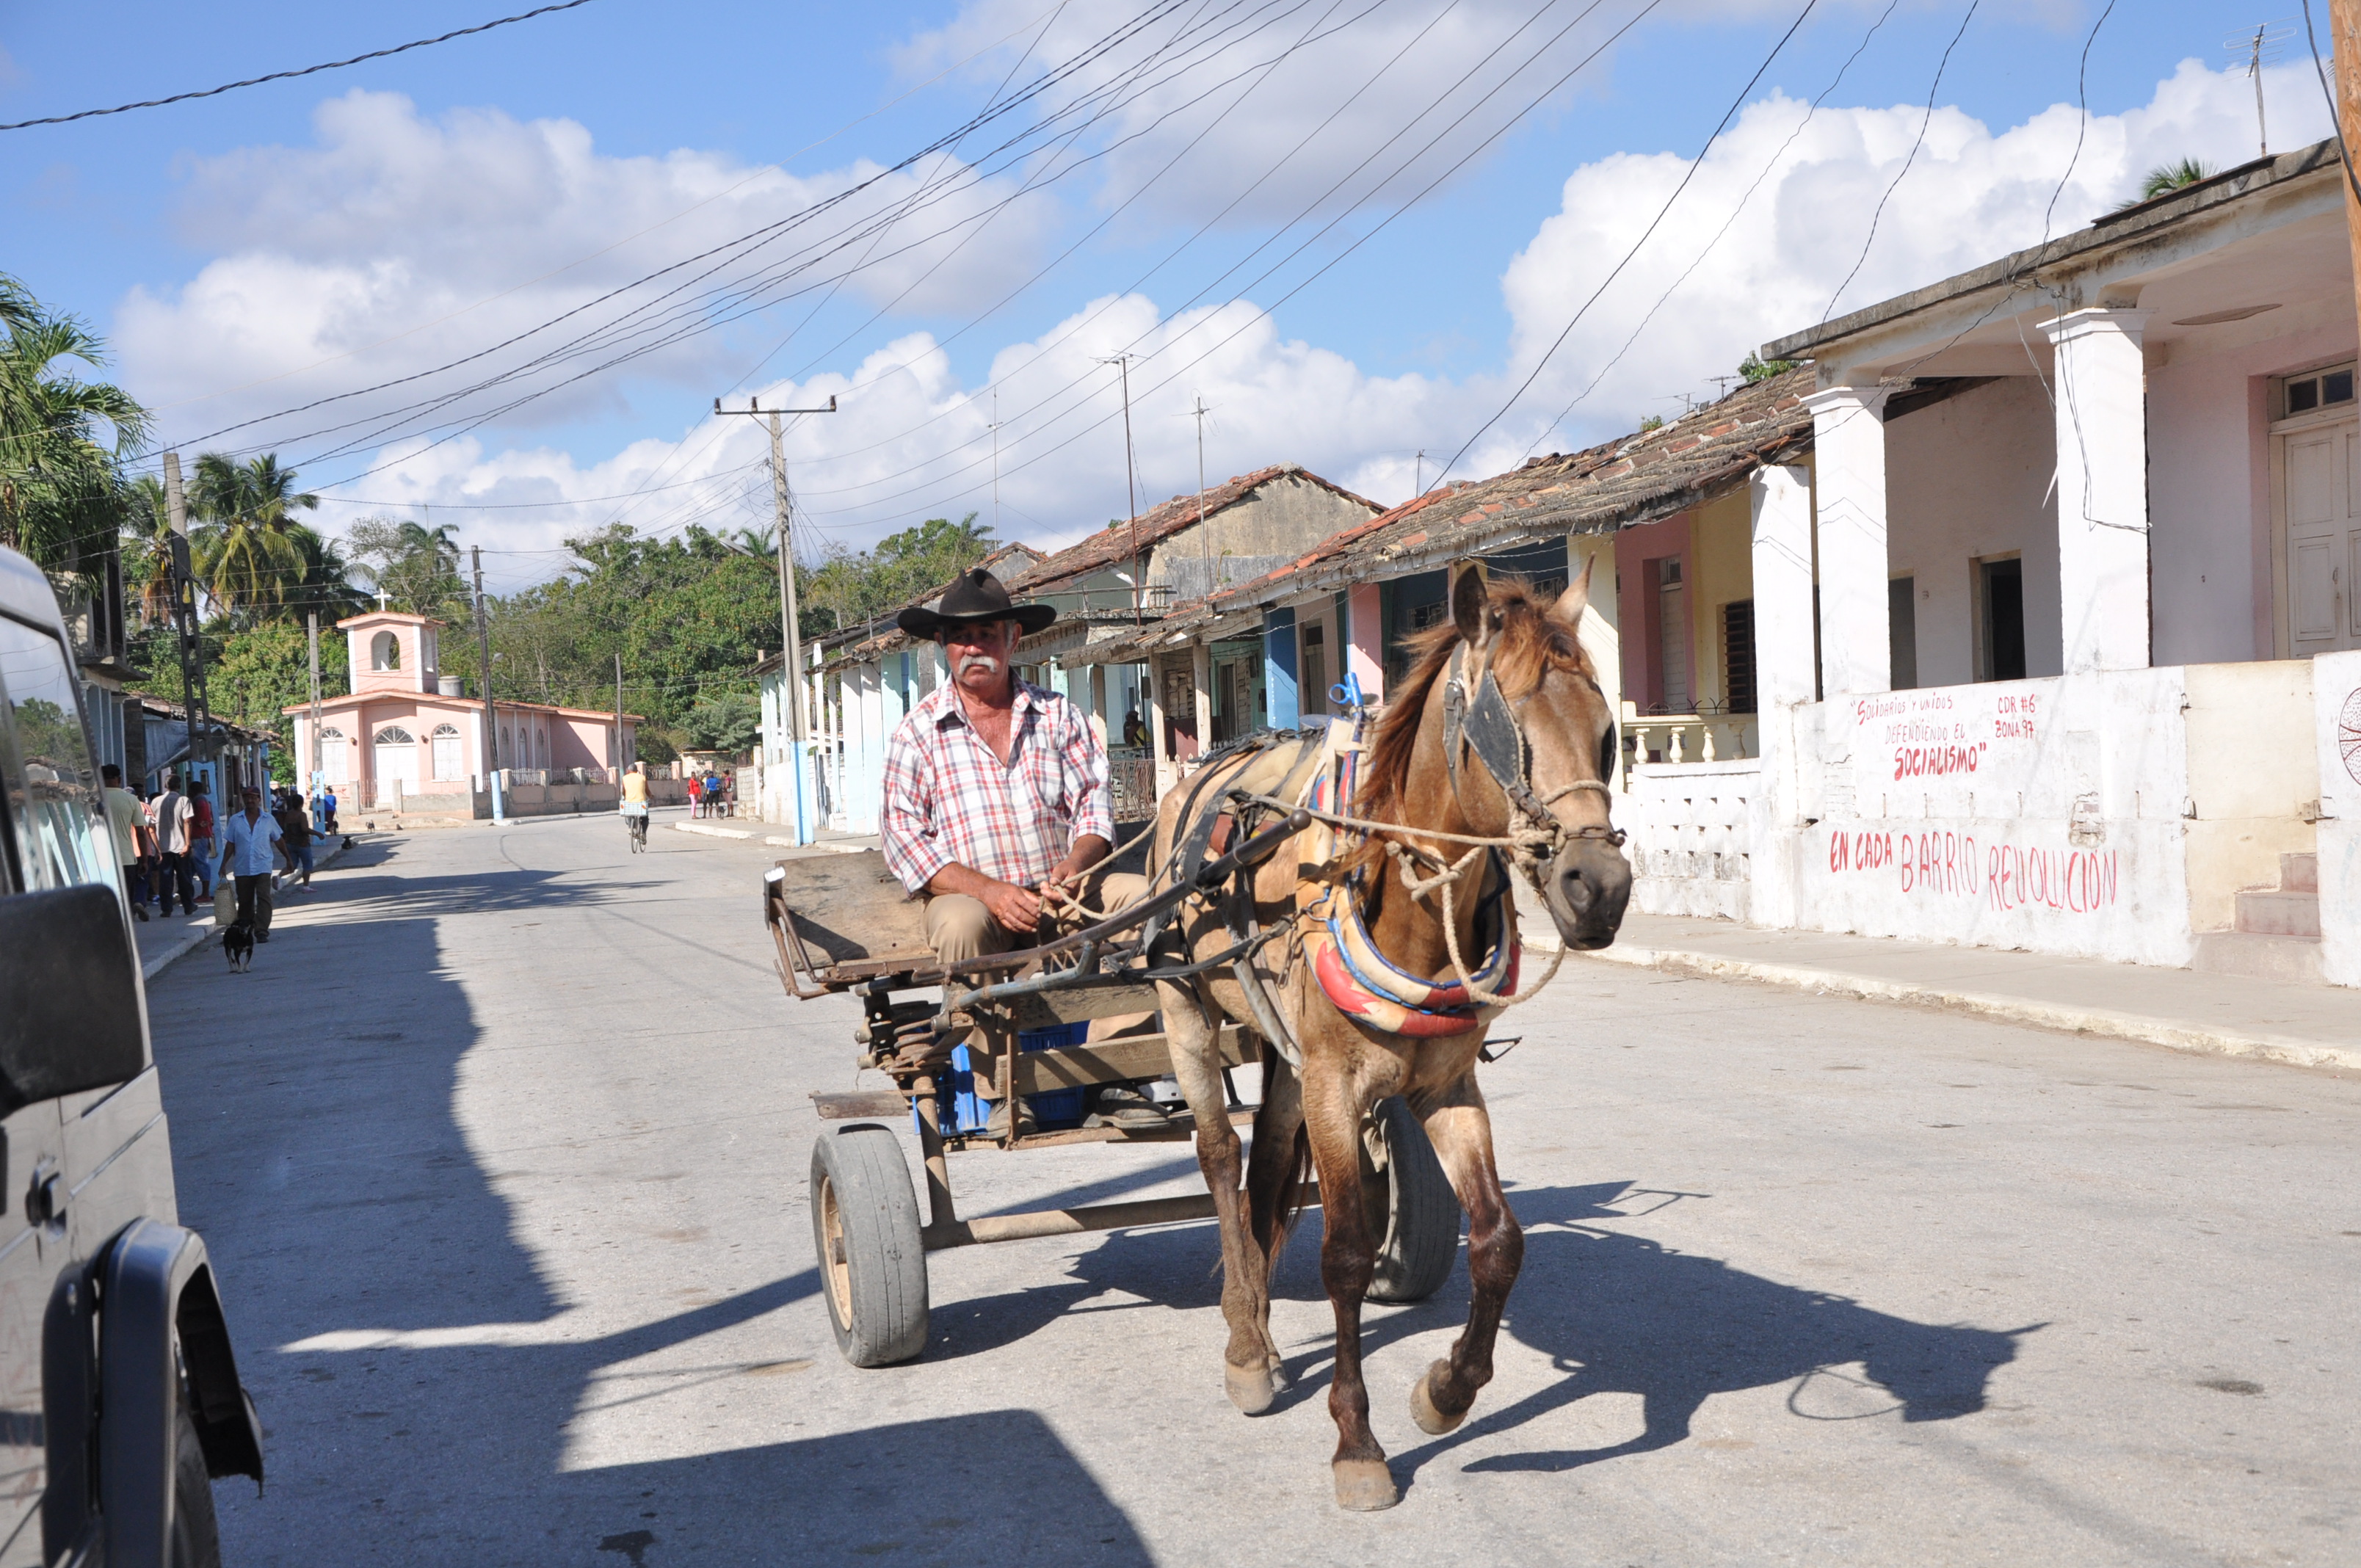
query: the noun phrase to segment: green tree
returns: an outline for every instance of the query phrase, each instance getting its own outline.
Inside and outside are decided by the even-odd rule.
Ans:
[[[2211,178],[2217,170],[2196,157],[2185,157],[2174,162],[2159,166],[2150,170],[2143,180],[2140,200],[2147,201]]]
[[[81,379],[73,367],[104,367],[105,344],[76,317],[49,313],[14,278],[0,275],[0,543],[22,550],[49,570],[84,570],[115,537],[129,504],[118,462],[144,443],[149,426],[146,411],[134,399],[108,383]]]
[[[191,500],[192,514],[202,521],[192,528],[192,547],[195,570],[221,613],[255,618],[282,608],[291,578],[300,580],[305,565],[303,546],[296,535],[293,510],[317,509],[319,497],[297,489],[295,470],[280,467],[276,454],[265,454],[240,465],[220,453],[200,455]]]
[[[734,756],[750,751],[756,743],[760,730],[760,700],[750,693],[730,692],[698,699],[690,709],[684,728],[692,750],[721,751]]]
[[[376,590],[385,593],[389,606],[412,614],[447,616],[467,606],[469,594],[459,574],[460,551],[452,524],[440,525],[431,530],[413,521],[372,517],[355,523],[346,539],[356,566]]]
[[[1751,386],[1773,378],[1795,367],[1797,361],[1784,359],[1764,360],[1757,353],[1750,351],[1738,367],[1739,375]]]

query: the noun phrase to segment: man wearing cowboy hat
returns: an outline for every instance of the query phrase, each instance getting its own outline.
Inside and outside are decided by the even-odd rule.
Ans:
[[[905,632],[941,644],[950,677],[905,718],[887,745],[880,834],[888,867],[912,894],[926,898],[925,926],[930,947],[946,964],[1035,945],[1037,929],[1065,898],[1081,897],[1109,911],[1145,894],[1147,878],[1094,871],[1109,852],[1114,830],[1107,751],[1087,718],[1067,698],[1014,677],[1013,662],[1022,636],[1044,630],[1057,617],[1049,605],[1012,603],[1005,585],[979,567],[961,576],[936,604],[903,610],[896,620]]]

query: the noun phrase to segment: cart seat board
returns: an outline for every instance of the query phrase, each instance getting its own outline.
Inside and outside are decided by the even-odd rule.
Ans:
[[[1159,1078],[1171,1073],[1171,1061],[1167,1037],[1160,1034],[1125,1037],[1082,1046],[1019,1052],[1016,1064],[1017,1092],[1029,1095],[1072,1088]],[[1224,1067],[1246,1066],[1248,1036],[1235,1025],[1224,1025],[1221,1037],[1221,1064]]]
[[[773,884],[774,894],[792,918],[794,929],[814,964],[825,968],[859,963],[871,973],[893,972],[895,969],[933,969],[935,960],[925,937],[923,905],[913,900],[887,869],[883,852],[870,850],[853,854],[827,854],[778,861],[782,880]]]

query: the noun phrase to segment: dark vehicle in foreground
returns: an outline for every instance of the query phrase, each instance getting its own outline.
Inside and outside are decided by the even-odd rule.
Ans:
[[[139,958],[106,822],[74,663],[49,582],[26,557],[0,548],[0,1568],[36,1563],[56,1568],[209,1568],[219,1562],[211,1478],[262,1475],[261,1429],[239,1381],[216,1284],[203,1240],[178,1223],[169,1135],[149,1039]]]

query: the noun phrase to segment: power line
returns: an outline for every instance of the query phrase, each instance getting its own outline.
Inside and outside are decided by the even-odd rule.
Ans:
[[[336,70],[396,55],[589,4],[591,0],[564,0],[534,10],[390,48],[375,50],[344,60],[270,74],[162,98],[67,115],[0,125],[0,131],[12,131],[41,126],[57,125],[213,97],[244,88]]]

